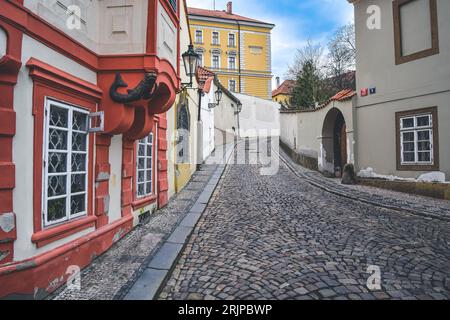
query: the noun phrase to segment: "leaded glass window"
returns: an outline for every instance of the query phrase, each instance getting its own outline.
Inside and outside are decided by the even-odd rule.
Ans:
[[[88,124],[88,111],[66,104],[47,99],[45,109],[45,137],[44,186],[43,223],[45,227],[74,219],[87,214],[87,188],[88,134],[87,130]]]
[[[137,197],[143,197],[151,195],[153,191],[153,133],[150,133],[150,135],[143,139],[139,140],[137,148],[137,172],[136,176],[137,190]]]

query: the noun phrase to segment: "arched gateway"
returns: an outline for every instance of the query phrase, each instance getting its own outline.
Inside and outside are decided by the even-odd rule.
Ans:
[[[347,125],[344,116],[340,110],[336,108],[331,108],[326,115],[323,123],[322,132],[322,139],[320,160],[321,164],[321,171],[340,178],[344,165],[348,163],[348,152]]]

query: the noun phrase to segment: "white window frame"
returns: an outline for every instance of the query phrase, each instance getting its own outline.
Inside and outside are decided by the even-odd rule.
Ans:
[[[88,210],[89,176],[89,144],[90,136],[88,131],[85,132],[86,136],[86,151],[72,151],[72,132],[84,133],[81,131],[77,131],[72,128],[74,111],[85,114],[87,120],[90,112],[81,107],[55,100],[50,98],[46,98],[44,109],[44,142],[43,165],[43,175],[42,210],[43,214],[42,218],[42,228],[45,229],[63,223],[77,219],[81,217],[87,216]],[[48,169],[48,156],[50,151],[49,146],[49,133],[50,129],[55,129],[68,132],[67,141],[67,150],[51,150],[54,152],[67,154],[66,164],[67,170],[65,173],[57,173],[49,174]],[[66,175],[66,194],[63,196],[48,197],[48,180],[49,176],[59,176]],[[54,221],[48,221],[48,201],[66,198],[66,213],[65,217]],[[63,128],[50,126],[50,110],[52,105],[62,109],[68,110],[68,124],[67,129]],[[71,189],[72,174],[85,174],[85,191],[72,194]],[[72,215],[71,213],[71,197],[81,195],[85,193],[85,211]],[[86,172],[72,172],[72,154],[86,154],[85,165]]]
[[[135,194],[137,199],[141,199],[146,198],[150,196],[155,195],[155,183],[154,179],[156,179],[155,170],[156,149],[155,148],[155,135],[152,131],[147,137],[145,137],[146,141],[144,145],[145,145],[145,156],[139,156],[139,146],[142,145],[141,140],[136,141],[137,145],[136,150],[136,169],[135,190],[136,190]],[[146,173],[149,169],[147,165],[147,160],[149,156],[147,153],[147,148],[150,144],[152,150],[150,158],[151,158],[151,177],[149,181],[147,178]],[[139,170],[139,161],[140,157],[144,159],[144,169]],[[139,194],[139,184],[142,184],[143,182],[145,190],[144,194]],[[139,181],[139,171],[144,171],[144,181]],[[150,181],[151,187],[150,192],[145,188]],[[148,138],[152,135],[152,140],[151,145],[148,141]]]
[[[231,70],[236,70],[236,62],[237,60],[235,55],[229,55],[228,58],[228,69]],[[231,58],[234,58],[234,65],[232,68],[231,63]]]
[[[434,165],[434,161],[433,126],[433,117],[431,113],[424,113],[426,114],[421,114],[405,116],[399,118],[400,124],[400,149],[401,165]],[[415,161],[404,161],[404,133],[414,133],[414,155]],[[418,141],[418,133],[424,131],[428,131],[429,135],[430,151],[418,151],[418,142],[426,142],[424,141]],[[430,161],[419,161],[419,152],[430,152]],[[429,116],[429,125],[425,126],[418,126],[418,118],[424,117]],[[413,127],[403,127],[403,120],[407,119],[413,119]],[[411,151],[405,151],[408,152],[413,152]]]
[[[231,47],[235,48],[236,46],[236,34],[234,33],[229,33],[228,36],[228,46]],[[231,36],[233,36],[233,44],[231,44]]]
[[[203,30],[197,29],[195,32],[195,42],[198,44],[203,44]],[[197,36],[198,33],[200,33],[200,42],[196,39],[198,39]]]
[[[236,92],[236,80],[234,79],[230,79],[228,85],[228,87],[229,91],[234,92]],[[232,88],[231,83],[234,83],[234,89]]]
[[[216,46],[220,45],[220,32],[218,31],[213,31],[211,34],[211,41],[212,45],[218,45]],[[214,35],[217,34],[217,42],[215,42],[215,38]]]
[[[216,69],[220,69],[221,67],[221,55],[217,53],[212,53],[211,56],[211,68]],[[214,64],[214,57],[217,56],[218,58],[218,67],[215,67]]]

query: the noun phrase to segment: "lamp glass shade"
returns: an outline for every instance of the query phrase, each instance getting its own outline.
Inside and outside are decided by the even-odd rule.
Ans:
[[[215,93],[216,102],[219,103],[221,101],[223,92],[222,91],[219,87]]]
[[[194,50],[193,45],[189,45],[188,50],[187,52],[183,53],[182,57],[183,59],[186,75],[192,79],[192,78],[195,74],[197,68],[199,57],[199,56]]]

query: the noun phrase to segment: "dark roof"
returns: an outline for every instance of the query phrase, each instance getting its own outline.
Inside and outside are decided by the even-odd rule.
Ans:
[[[273,91],[272,92],[272,97],[274,97],[280,94],[291,95],[292,95],[295,85],[295,81],[293,80],[285,80],[278,88]]]
[[[210,10],[195,8],[188,8],[188,15],[199,16],[216,18],[230,20],[236,21],[235,20],[247,22],[257,23],[271,25],[273,26],[273,24],[268,23],[254,19],[234,14],[230,14],[225,11],[215,10]]]

